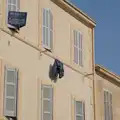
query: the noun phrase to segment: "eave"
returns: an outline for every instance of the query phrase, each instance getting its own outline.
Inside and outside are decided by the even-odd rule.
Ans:
[[[61,8],[72,16],[86,25],[93,28],[96,26],[96,22],[86,14],[79,9],[77,7],[70,3],[65,0],[50,0],[53,2]]]
[[[120,83],[120,76],[115,74],[115,73],[112,72],[100,65],[96,65],[95,67],[95,71],[100,73],[101,74],[102,74],[108,77],[109,78],[113,78],[111,79],[117,82]]]

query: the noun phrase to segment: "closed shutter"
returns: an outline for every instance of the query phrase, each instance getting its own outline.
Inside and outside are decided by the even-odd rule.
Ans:
[[[6,22],[8,23],[8,15],[9,11],[19,11],[20,5],[20,1],[18,0],[7,0],[7,18]],[[8,26],[10,28],[15,28],[15,27],[10,25],[9,23]]]
[[[18,11],[19,9],[19,0],[8,0],[8,12],[11,11]]]
[[[76,119],[74,120],[84,120],[85,118],[85,107],[84,109],[85,106],[83,102],[81,101],[76,101],[75,106],[75,115]]]
[[[4,115],[7,116],[16,117],[17,105],[17,85],[18,81],[17,70],[12,68],[7,68],[6,66],[5,71],[5,90],[4,94],[5,92],[4,99]]]
[[[52,120],[53,118],[53,90],[52,86],[43,85],[42,88],[42,120]]]
[[[74,61],[77,65],[78,63],[78,45],[77,32],[78,31],[74,30]]]
[[[104,91],[104,115],[105,113],[104,117],[105,115],[105,120],[112,120],[113,119],[112,106],[112,94],[110,92],[106,91]]]
[[[83,43],[82,44],[83,40],[83,37],[81,32],[79,32],[78,34],[79,38],[78,36],[79,40],[79,65],[81,65],[82,67],[83,63],[83,45],[82,47]]]
[[[81,32],[74,30],[74,62],[79,65],[82,66],[83,66],[83,36]]]
[[[110,113],[109,111],[110,116],[110,120],[114,119],[113,118],[112,114],[113,116],[112,109],[112,94],[110,92],[109,96],[110,100],[109,99],[109,104],[110,108],[109,106],[110,111],[109,109]]]
[[[44,48],[51,50],[53,45],[53,16],[51,10],[46,8],[43,8],[43,25],[42,30],[43,32],[42,37],[43,35],[42,40],[42,44]]]
[[[107,100],[108,100],[107,93],[108,92],[104,91],[104,114],[105,120],[108,120],[108,115],[107,117],[108,113],[108,109],[107,111],[108,107]]]

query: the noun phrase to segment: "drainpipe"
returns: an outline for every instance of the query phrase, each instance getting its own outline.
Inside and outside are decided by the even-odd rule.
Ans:
[[[94,42],[94,28],[92,28],[92,64],[93,78],[93,102],[94,116],[94,120],[96,120],[96,106],[94,105],[96,105],[95,92],[95,59],[94,55],[95,55]]]

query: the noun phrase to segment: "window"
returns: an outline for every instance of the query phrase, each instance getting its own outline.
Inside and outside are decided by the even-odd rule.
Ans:
[[[112,94],[110,92],[106,91],[104,91],[104,112],[105,120],[112,120]]]
[[[19,0],[7,0],[7,24],[8,22],[8,15],[9,11],[19,11]],[[8,27],[13,28],[14,28],[14,27],[8,24]]]
[[[43,8],[43,17],[42,32],[42,44],[44,48],[51,50],[52,49],[53,39],[53,17],[50,9]]]
[[[5,82],[3,83],[5,83],[4,87],[5,85],[4,89],[5,93],[4,91],[4,115],[7,116],[12,117],[16,117],[17,105],[17,89],[18,77],[18,73],[16,69],[12,68],[5,67]]]
[[[83,66],[83,36],[81,32],[74,30],[74,62],[79,65],[82,66]]]
[[[81,101],[75,101],[75,120],[85,120],[85,106],[83,102]]]
[[[42,85],[42,120],[53,120],[53,90],[52,86]]]

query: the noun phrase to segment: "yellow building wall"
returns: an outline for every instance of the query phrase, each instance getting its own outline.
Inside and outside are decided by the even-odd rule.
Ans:
[[[59,7],[54,3],[50,0],[43,0],[39,1],[39,7],[38,5],[38,1],[34,1],[26,0],[27,1],[21,0],[20,3],[20,11],[25,12],[27,12],[27,22],[25,27],[21,28],[18,32],[19,33],[12,33],[19,37],[23,40],[41,48],[42,36],[42,9],[45,8],[50,8],[52,12],[53,16],[53,23],[54,28],[53,41],[53,53],[54,55],[59,57],[66,62],[79,70],[85,73],[89,73],[92,72],[92,42],[93,38],[92,33],[93,35],[93,29],[84,24],[78,20],[76,19],[72,16]],[[75,67],[75,64],[71,64],[73,63],[73,52],[72,54],[73,48],[73,30],[76,29],[82,32],[83,34],[83,61],[84,67],[77,66]],[[3,3],[4,3],[1,9],[2,9],[2,18],[3,18],[1,27],[5,29],[5,31],[7,31],[12,32],[7,28],[6,19],[6,0],[3,0],[2,4]]]
[[[3,65],[7,65],[15,67],[19,69],[19,84],[18,89],[19,87],[18,112],[18,120],[34,120],[39,120],[41,115],[41,85],[44,84],[52,84],[54,89],[54,119],[62,120],[61,119],[65,120],[63,119],[69,119],[74,120],[74,118],[72,114],[74,114],[74,109],[73,105],[72,100],[76,99],[77,100],[81,100],[85,101],[86,111],[85,110],[86,120],[92,120],[92,115],[91,110],[93,110],[91,100],[92,102],[92,89],[91,91],[92,84],[92,80],[85,77],[66,66],[64,66],[65,71],[65,75],[63,79],[59,79],[57,83],[53,83],[49,78],[49,67],[54,61],[55,60],[43,54],[40,56],[39,52],[33,48],[12,37],[12,39],[11,40],[11,36],[3,32],[2,33],[2,34],[0,42],[0,55],[4,58],[3,61],[5,61]],[[8,40],[10,40],[10,44],[8,46]],[[2,79],[2,82],[4,82],[4,79]],[[2,93],[5,89],[1,89],[3,90]]]
[[[93,112],[92,81],[92,77],[90,78],[84,75],[92,73],[92,28],[90,28],[74,18],[67,13],[49,0],[40,0],[40,5],[38,8],[38,1],[26,0],[21,0],[20,5],[20,11],[24,11],[28,13],[27,23],[25,27],[21,28],[19,32],[13,34],[7,27],[5,21],[6,17],[5,10],[6,2],[7,1],[3,0],[2,13],[2,19],[3,17],[2,23],[0,27],[0,55],[3,62],[2,66],[9,65],[15,67],[19,69],[18,98],[18,120],[41,120],[41,84],[48,84],[53,85],[54,91],[54,106],[53,113],[54,111],[53,120],[75,120],[74,109],[74,100],[81,100],[85,101],[85,116],[86,120],[93,120]],[[42,8],[48,7],[52,10],[54,21],[54,39],[53,48],[54,48],[52,53],[48,52],[44,52],[47,54],[40,53],[40,49],[45,50],[41,47],[42,31]],[[72,49],[72,29],[77,29],[83,32],[83,41],[84,67],[82,68],[73,64]],[[64,65],[65,72],[65,76],[57,81],[57,83],[51,82],[49,75],[49,66],[54,63],[54,59],[51,57],[56,57],[63,61],[67,65]],[[2,83],[2,87],[4,83],[4,68],[3,66],[2,75],[3,76],[0,80]],[[1,95],[5,90],[1,88],[0,95],[2,96],[0,100],[3,100],[3,94]],[[3,116],[3,108],[0,107],[0,115]],[[3,102],[2,105],[3,107]]]
[[[120,84],[115,82],[115,80],[112,80],[113,82],[112,81],[111,83],[111,79],[103,76],[103,77],[100,76],[96,74],[96,80],[95,89],[96,87],[95,91],[96,95],[95,93],[96,97],[96,105],[95,103],[96,107],[96,120],[104,120],[104,90],[107,90],[112,93],[112,104],[113,116],[113,120],[119,120],[120,118],[120,101],[119,103],[120,95]]]

